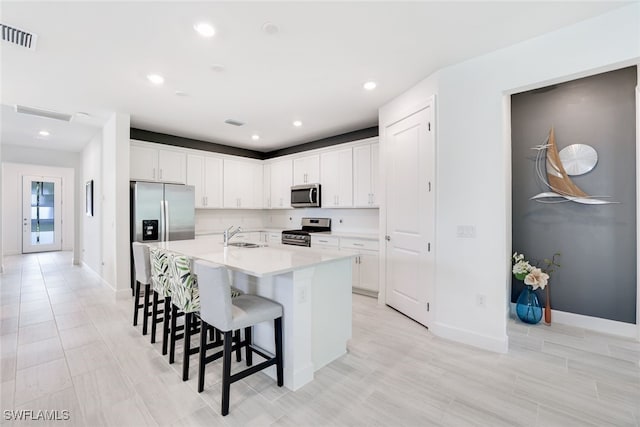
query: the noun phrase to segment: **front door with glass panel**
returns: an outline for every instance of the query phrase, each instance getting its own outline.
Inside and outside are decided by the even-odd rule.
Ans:
[[[26,253],[61,250],[62,243],[61,234],[61,179],[57,178],[37,176],[23,176],[23,219],[22,223],[23,237],[22,252]]]

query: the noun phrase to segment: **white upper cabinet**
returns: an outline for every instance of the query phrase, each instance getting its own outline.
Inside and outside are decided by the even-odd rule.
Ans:
[[[311,156],[300,157],[293,160],[293,185],[299,185],[303,184],[316,183],[320,182],[320,160],[318,155],[309,155]]]
[[[263,166],[263,192],[262,207],[267,209],[271,207],[271,177],[272,171],[271,173],[272,163],[265,163]]]
[[[222,208],[223,174],[223,159],[211,156],[193,155],[187,155],[187,177],[186,184],[195,186],[195,208]]]
[[[322,208],[343,207],[353,207],[353,186],[352,147],[344,149],[334,150],[322,153],[320,158],[321,168],[321,180]]]
[[[245,209],[262,208],[263,200],[263,168],[261,162],[253,161],[244,161],[224,158],[224,172],[223,208],[240,208]]]
[[[270,164],[270,176],[269,203],[268,207],[274,209],[286,209],[291,208],[292,165],[292,161],[288,159],[286,160],[277,161]]]
[[[130,180],[135,181],[151,181],[186,184],[186,153],[181,150],[163,149],[145,145],[136,145],[132,144],[130,147]]]
[[[375,143],[353,147],[353,169],[354,207],[378,207],[377,194],[379,170],[379,143]]]

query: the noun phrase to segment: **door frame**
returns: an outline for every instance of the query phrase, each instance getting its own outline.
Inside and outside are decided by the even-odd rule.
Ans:
[[[438,238],[438,185],[438,164],[437,160],[438,146],[438,136],[436,95],[434,94],[407,108],[402,109],[383,122],[379,122],[379,135],[380,183],[385,183],[387,171],[386,163],[383,159],[387,158],[389,151],[389,142],[386,134],[388,127],[426,108],[431,108],[432,113],[431,117],[433,126],[434,155],[435,159],[434,170],[435,181],[433,190],[434,194],[434,266],[433,274],[434,280],[437,278],[438,258],[437,244]],[[387,298],[386,291],[387,283],[386,259],[387,255],[385,235],[387,235],[387,198],[386,185],[380,185],[379,222],[379,240],[382,244],[380,245],[379,282],[378,304],[385,305]],[[437,297],[437,288],[434,281],[431,302],[432,307],[429,314],[430,322],[433,326],[436,321]]]
[[[21,177],[21,209],[20,213],[21,247],[22,254],[32,253],[36,253],[62,250],[63,244],[63,211],[62,207],[63,203],[63,197],[62,184],[63,180],[61,176],[51,176],[24,174]],[[56,236],[53,243],[48,245],[42,245],[42,249],[38,250],[29,250],[25,251],[25,234],[24,227],[28,227],[28,224],[23,223],[25,214],[26,204],[32,205],[26,199],[27,189],[30,197],[31,193],[31,189],[25,188],[27,180],[30,184],[35,181],[53,182],[57,188],[54,187],[54,236]],[[30,213],[28,218],[32,220]]]

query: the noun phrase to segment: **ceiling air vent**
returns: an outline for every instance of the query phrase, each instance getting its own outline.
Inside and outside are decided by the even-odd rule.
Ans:
[[[0,23],[0,27],[2,32],[2,40],[23,47],[33,50],[36,50],[37,35],[2,23]]]
[[[19,113],[26,114],[58,120],[67,121],[67,122],[71,120],[72,116],[71,114],[60,113],[58,112],[47,110],[30,107],[19,105],[15,105],[15,111]]]
[[[225,123],[235,126],[243,126],[245,123],[238,120],[232,119],[229,119],[225,120]]]

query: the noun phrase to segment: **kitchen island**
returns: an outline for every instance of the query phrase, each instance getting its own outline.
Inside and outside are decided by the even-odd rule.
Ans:
[[[227,267],[232,273],[232,284],[244,292],[259,295],[279,302],[284,307],[283,330],[284,386],[292,390],[296,390],[314,379],[314,372],[346,353],[347,343],[352,333],[352,298],[351,294],[352,274],[352,255],[336,252],[315,250],[311,248],[291,246],[225,247],[214,236],[205,236],[192,240],[173,241],[157,243],[158,247],[196,259],[201,259]],[[270,322],[255,325],[253,335],[255,344],[273,353],[273,328]],[[275,379],[275,366],[264,371]],[[206,286],[205,282],[198,286]]]

